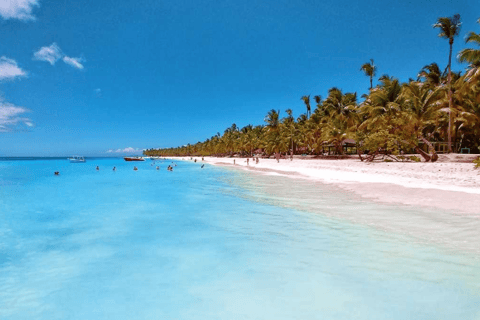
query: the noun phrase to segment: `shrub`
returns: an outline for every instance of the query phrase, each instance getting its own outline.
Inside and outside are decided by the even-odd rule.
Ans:
[[[474,160],[473,161],[473,162],[475,165],[474,169],[475,167],[475,169],[480,168],[480,157]]]
[[[419,157],[415,156],[411,156],[409,157],[412,161],[417,162],[421,162],[421,159]]]

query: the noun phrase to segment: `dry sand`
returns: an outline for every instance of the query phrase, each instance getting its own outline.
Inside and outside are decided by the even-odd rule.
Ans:
[[[229,166],[254,171],[259,173],[274,172],[293,178],[313,179],[325,183],[332,183],[344,189],[355,193],[365,198],[388,203],[431,207],[444,209],[456,214],[480,215],[480,169],[474,169],[473,163],[445,162],[449,159],[443,158],[443,162],[430,163],[398,162],[376,162],[370,163],[362,162],[358,159],[337,160],[297,159],[290,160],[281,159],[279,163],[274,159],[260,159],[257,165],[250,157],[249,166],[245,158],[225,158],[205,157],[203,162],[215,165]],[[197,157],[197,162],[202,162],[201,158]]]

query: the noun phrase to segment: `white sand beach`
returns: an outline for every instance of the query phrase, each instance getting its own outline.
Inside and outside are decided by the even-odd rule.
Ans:
[[[259,159],[258,165],[250,158],[248,166],[246,158],[225,158],[205,157],[203,162],[215,165],[230,166],[265,174],[275,173],[298,179],[311,179],[325,183],[332,183],[344,189],[355,193],[365,198],[387,203],[432,207],[447,210],[459,214],[478,215],[480,218],[480,169],[474,169],[474,163],[448,162],[425,163],[405,162],[362,162],[358,159],[336,160],[301,159],[282,159],[278,162],[274,159]],[[202,157],[196,157],[197,162],[202,162]],[[191,158],[182,157],[186,160]]]

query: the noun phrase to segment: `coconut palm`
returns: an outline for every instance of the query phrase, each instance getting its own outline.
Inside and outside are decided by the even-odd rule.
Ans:
[[[451,111],[453,102],[452,99],[452,94],[451,81],[452,77],[451,72],[451,61],[454,39],[459,34],[461,25],[460,16],[459,14],[456,14],[452,17],[442,17],[438,18],[437,22],[432,26],[435,28],[439,28],[440,31],[438,36],[442,38],[448,39],[449,43],[449,52],[448,75],[448,81],[447,79],[449,89],[448,93],[449,103],[449,112],[448,141],[448,151],[452,153],[451,128],[452,121],[451,116]]]
[[[362,104],[359,111],[363,122],[357,126],[357,140],[363,142],[366,149],[373,150],[380,148],[392,148],[392,143],[396,137],[395,132],[400,130],[404,123],[399,120],[402,113],[402,96],[401,98],[402,87],[398,79],[384,75],[380,79],[380,83],[377,87],[373,89]]]
[[[267,124],[268,131],[277,131],[280,123],[279,119],[279,115],[280,111],[277,111],[273,109],[271,109],[267,114],[264,120]]]
[[[480,49],[467,48],[462,50],[461,50],[457,57],[460,62],[466,62],[470,64],[470,69],[468,73],[467,73],[469,81],[476,77],[480,76]],[[470,32],[465,39],[466,43],[473,43],[480,47],[480,33]],[[476,21],[480,24],[480,18]]]
[[[436,64],[435,62],[430,64],[423,67],[420,71],[417,77],[417,81],[423,79],[425,84],[431,87],[437,86],[444,82],[444,77],[437,63]]]
[[[361,66],[360,71],[363,71],[367,77],[368,76],[370,79],[370,89],[374,88],[373,87],[373,78],[376,74],[377,68],[374,63],[374,59],[370,59],[370,62],[365,63]]]
[[[408,127],[412,129],[412,133],[426,144],[427,144],[431,152],[432,152],[431,161],[434,162],[438,159],[438,157],[433,146],[424,136],[431,133],[426,132],[426,128],[433,125],[435,128],[435,123],[438,118],[438,114],[441,110],[443,99],[445,96],[445,91],[443,87],[435,87],[432,89],[419,82],[411,82],[404,85],[401,95],[403,99],[404,112],[402,116],[406,118],[408,123]],[[416,140],[412,142],[416,144]]]
[[[306,96],[302,96],[301,99],[305,103],[307,111],[307,118],[308,118],[311,112],[310,99],[310,95]]]
[[[323,107],[326,112],[330,117],[334,117],[339,114],[348,115],[355,110],[356,106],[357,96],[356,98],[356,93],[349,93],[343,94],[341,90],[335,87],[329,89],[327,98],[323,102]]]
[[[480,62],[480,49],[475,49],[467,48],[462,50],[461,50],[459,54],[458,55],[458,60],[461,62],[467,62],[473,64]],[[473,43],[479,46],[480,46],[480,34],[474,32],[470,32],[467,36],[465,40],[466,43]],[[480,24],[480,18],[476,21]]]

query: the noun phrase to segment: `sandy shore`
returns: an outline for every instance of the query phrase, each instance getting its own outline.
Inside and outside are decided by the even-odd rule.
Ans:
[[[474,169],[473,163],[445,162],[430,163],[394,162],[378,162],[370,163],[362,162],[358,159],[336,160],[297,159],[289,160],[282,159],[279,163],[274,159],[259,159],[258,165],[250,158],[249,165],[245,158],[223,158],[205,157],[203,162],[214,165],[231,166],[260,173],[272,173],[283,174],[291,178],[311,179],[325,183],[332,183],[342,188],[355,193],[363,197],[382,202],[403,204],[407,205],[431,207],[447,210],[459,214],[480,215],[480,169]],[[202,162],[201,158],[196,157],[197,161]]]

